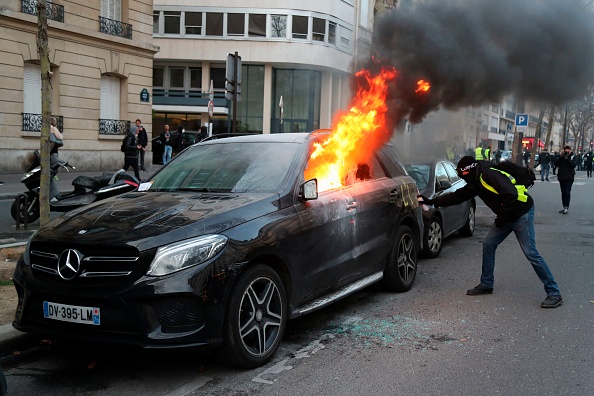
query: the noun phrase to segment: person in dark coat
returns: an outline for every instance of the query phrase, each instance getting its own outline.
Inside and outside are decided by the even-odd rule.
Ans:
[[[185,132],[185,128],[182,126],[178,126],[177,130],[176,132],[172,134],[172,141],[173,153],[174,157],[176,155],[183,150],[183,132]]]
[[[146,171],[145,166],[144,160],[146,148],[148,144],[148,137],[147,133],[145,129],[141,124],[141,120],[137,118],[135,122],[138,132],[138,142],[142,147],[139,152],[139,162],[141,171]]]
[[[124,166],[121,168],[125,171],[129,170],[130,165],[134,170],[134,174],[136,178],[140,181],[141,180],[139,170],[139,151],[143,148],[138,141],[138,134],[139,132],[137,126],[132,126],[129,133],[126,138],[124,145],[125,150],[124,153]]]
[[[477,295],[492,294],[494,283],[495,252],[498,247],[510,233],[514,232],[524,254],[544,286],[547,297],[541,304],[541,308],[555,308],[562,304],[562,297],[558,286],[547,264],[536,248],[534,222],[534,201],[524,185],[515,185],[515,179],[508,174],[497,169],[488,161],[478,161],[470,156],[465,156],[459,161],[456,169],[458,174],[468,184],[452,193],[441,195],[432,200],[420,195],[419,205],[432,205],[436,207],[457,205],[474,197],[479,196],[483,201],[496,215],[495,222],[483,242],[482,271],[479,285],[467,291],[467,295]]]
[[[583,158],[585,167],[587,172],[587,177],[592,177],[594,154],[592,150],[589,151],[589,152],[585,154]]]
[[[571,190],[574,180],[576,164],[573,157],[571,146],[566,145],[558,158],[555,162],[557,168],[557,178],[560,185],[563,209],[558,212],[566,215],[569,209],[571,194]]]

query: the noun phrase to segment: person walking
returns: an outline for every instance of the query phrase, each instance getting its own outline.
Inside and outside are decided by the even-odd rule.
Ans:
[[[584,163],[587,173],[587,177],[592,177],[592,173],[594,157],[594,154],[592,150],[591,150],[585,154],[583,158],[584,159]]]
[[[526,150],[523,155],[524,167],[529,167],[530,159],[531,155],[530,151]]]
[[[515,179],[510,174],[495,168],[492,163],[485,161],[478,161],[469,156],[465,156],[459,161],[456,169],[459,176],[466,181],[467,185],[450,194],[442,195],[430,200],[420,194],[419,205],[450,206],[459,204],[474,197],[479,196],[484,202],[496,215],[495,222],[483,242],[482,265],[482,271],[479,285],[467,291],[468,295],[477,295],[492,294],[494,286],[494,273],[496,249],[506,238],[510,233],[514,232],[524,254],[544,286],[547,297],[541,304],[541,308],[554,308],[563,304],[560,290],[546,262],[536,249],[534,223],[534,201],[524,185],[515,185]]]
[[[171,160],[172,154],[172,138],[171,134],[169,130],[170,126],[166,124],[164,127],[164,131],[160,133],[159,140],[163,148],[162,161],[163,165],[165,165]]]
[[[144,159],[145,159],[146,146],[148,145],[148,137],[147,133],[145,129],[141,124],[141,120],[137,118],[135,122],[138,132],[138,144],[142,147],[139,152],[139,163],[141,171],[146,171]]]
[[[133,168],[135,177],[140,181],[141,180],[139,170],[139,153],[142,148],[138,140],[138,136],[139,132],[137,126],[132,126],[129,133],[124,142],[124,166],[121,168],[125,171],[129,170],[130,165]]]
[[[551,158],[549,153],[548,152],[546,147],[544,147],[540,153],[538,160],[538,164],[540,165],[540,171],[541,181],[549,181],[549,174]]]
[[[553,175],[556,175],[556,171],[557,167],[556,162],[558,159],[560,155],[558,152],[554,152],[552,160],[552,167]]]
[[[557,177],[560,185],[563,209],[558,212],[567,215],[569,209],[571,194],[571,190],[574,180],[576,164],[573,157],[571,146],[566,145],[555,163],[557,167]]]

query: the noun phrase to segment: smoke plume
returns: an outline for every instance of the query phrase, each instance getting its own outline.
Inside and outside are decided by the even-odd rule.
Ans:
[[[455,109],[464,106],[476,106],[486,102],[498,102],[502,96],[514,93],[520,98],[555,104],[565,103],[575,97],[594,81],[594,28],[591,7],[579,0],[482,0],[462,1],[435,0],[417,5],[414,9],[397,8],[376,23],[372,52],[376,55],[367,67],[372,69],[382,66],[394,66],[400,73],[390,94],[389,104],[396,126],[405,117],[412,122],[420,122],[427,113],[440,108]],[[431,87],[429,95],[421,96],[414,94],[419,79],[429,80]]]

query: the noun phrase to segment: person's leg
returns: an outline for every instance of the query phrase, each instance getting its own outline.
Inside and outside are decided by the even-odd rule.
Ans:
[[[563,181],[559,181],[559,183],[561,191],[562,204],[564,209],[567,209],[569,206],[569,197],[567,191],[567,189],[568,181],[562,180]],[[563,212],[563,211],[564,210],[560,211]]]
[[[490,230],[483,243],[482,271],[481,276],[481,285],[489,288],[493,288],[494,282],[494,277],[495,255],[498,245],[512,232],[512,228],[507,224],[499,228],[495,225],[493,225]]]
[[[549,174],[550,166],[549,164],[545,164],[544,166],[545,174],[545,180],[548,181],[549,181]]]
[[[139,169],[139,165],[138,160],[134,161],[133,160],[132,166],[134,170],[134,174],[136,178],[140,181],[141,179]]]
[[[172,154],[172,146],[166,146],[166,153],[167,163],[171,160]]]
[[[166,150],[167,146],[163,146],[162,159],[162,164],[165,165],[167,161],[166,158],[167,148]]]
[[[144,150],[140,150],[140,166],[141,170],[146,171],[145,166],[145,161],[144,163],[145,157],[145,152]]]
[[[130,162],[128,157],[125,157],[124,162],[124,164],[122,168],[125,171],[127,171],[130,166]]]
[[[513,230],[524,254],[531,264],[538,277],[542,281],[547,296],[560,295],[560,290],[547,264],[537,250],[535,242],[534,219],[534,205],[530,211],[515,221],[512,225]]]

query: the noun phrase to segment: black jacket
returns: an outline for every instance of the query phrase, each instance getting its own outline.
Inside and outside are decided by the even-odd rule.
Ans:
[[[127,135],[125,142],[125,157],[136,157],[138,153],[137,145],[137,141],[136,134],[132,132]]]
[[[559,181],[574,181],[574,171],[576,164],[571,158],[571,156],[564,155],[560,155],[558,159],[555,161],[555,165],[558,167],[557,172],[557,177]]]
[[[539,154],[538,163],[541,164],[548,164],[551,162],[551,158],[550,153],[543,151]]]
[[[474,180],[467,181],[466,186],[450,194],[443,195],[434,199],[433,198],[434,206],[452,206],[463,202],[474,197],[479,196],[484,202],[497,216],[496,222],[511,223],[529,211],[534,203],[533,199],[527,194],[528,198],[527,202],[522,202],[517,199],[518,195],[517,189],[511,182],[508,177],[496,170],[492,169],[493,165],[490,161],[479,161],[479,167],[476,172]],[[480,180],[481,173],[485,182],[496,190],[498,194],[494,193],[483,186]]]
[[[145,148],[147,146],[148,142],[148,136],[146,130],[141,126],[139,131],[138,138],[138,142],[141,146]]]

